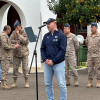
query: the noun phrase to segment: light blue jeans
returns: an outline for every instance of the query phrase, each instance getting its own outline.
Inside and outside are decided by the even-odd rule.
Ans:
[[[45,63],[44,64],[44,77],[46,89],[48,97],[48,100],[54,100],[53,85],[52,87],[53,74],[55,73],[57,79],[58,85],[59,83],[60,93],[60,100],[67,100],[67,91],[65,77],[65,62],[64,61],[58,64],[53,65],[52,67]]]

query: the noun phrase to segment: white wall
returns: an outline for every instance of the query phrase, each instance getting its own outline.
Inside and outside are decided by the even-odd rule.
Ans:
[[[8,7],[5,12],[3,16],[2,21],[1,31],[2,31],[4,26],[7,25],[7,15],[10,5],[8,4],[4,6],[8,6]]]
[[[41,0],[41,9],[42,21],[42,25],[43,23],[43,22],[48,20],[50,18],[55,18],[56,20],[56,15],[52,13],[49,9],[47,5],[47,1],[45,0]],[[42,36],[43,38],[44,34],[48,32],[47,28],[45,27],[43,28],[42,29]]]
[[[7,24],[7,12],[10,5],[8,4],[4,5],[0,10],[0,34],[2,32],[3,28],[3,26]]]
[[[7,8],[11,5],[15,8],[19,15],[21,19],[22,25],[23,27],[32,26],[34,32],[37,36],[39,30],[38,29],[39,26],[43,24],[43,22],[49,19],[50,18],[56,18],[56,14],[55,16],[50,10],[49,12],[49,8],[48,8],[46,0],[29,0],[31,1],[27,0],[1,0],[7,2],[10,4],[5,6],[7,6],[4,10],[4,7],[2,10],[4,14],[2,14],[2,17],[0,12],[0,21],[2,21],[2,26],[1,24],[0,30],[2,30],[2,28],[3,28],[6,23],[7,25],[7,14],[8,10]],[[42,66],[41,65],[41,58],[40,49],[42,38],[44,35],[44,34],[48,32],[47,28],[45,27],[43,28],[42,29],[42,33],[40,34],[40,38],[38,43],[37,50],[38,58],[37,56],[38,60],[38,67]],[[29,67],[31,62],[31,61],[35,45],[35,43],[29,43]],[[34,62],[33,65],[34,66],[35,66]]]
[[[17,11],[21,19],[22,25],[24,27],[28,26],[32,26],[33,30],[35,34],[38,34],[38,26],[40,26],[40,0],[31,0],[31,2],[28,0],[2,0],[6,2],[7,2],[13,6]],[[29,43],[29,65],[30,65],[34,49],[35,43]],[[37,50],[38,58],[37,56],[38,60],[38,67],[42,66],[41,65],[40,50],[40,43],[41,43],[39,39],[38,48],[37,46]],[[7,19],[6,16],[3,16],[3,20],[4,18],[6,22]],[[4,21],[4,19],[2,23],[6,23]],[[35,64],[32,65],[35,66]]]

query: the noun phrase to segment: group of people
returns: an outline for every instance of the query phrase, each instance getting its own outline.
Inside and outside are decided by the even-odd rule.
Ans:
[[[77,58],[79,47],[79,43],[77,39],[75,34],[71,33],[70,29],[70,25],[66,23],[64,26],[64,30],[63,31],[57,28],[57,22],[55,19],[51,18],[50,18],[45,22],[44,22],[47,26],[49,32],[44,35],[41,46],[41,53],[42,59],[44,63],[44,79],[47,93],[48,97],[48,100],[54,100],[54,95],[52,83],[53,79],[53,75],[55,74],[59,85],[60,91],[60,100],[67,100],[67,87],[65,86],[70,86],[71,84],[70,82],[69,67],[71,68],[73,77],[74,77],[74,85],[77,87],[79,85],[78,81],[77,62]],[[9,89],[13,88],[17,86],[18,70],[18,69],[21,63],[25,80],[25,87],[28,88],[29,88],[28,77],[28,59],[29,51],[27,45],[28,47],[28,38],[25,31],[18,20],[16,20],[14,24],[14,27],[15,29],[9,37],[9,35],[11,32],[11,27],[8,25],[5,26],[2,33],[0,35],[0,50],[1,70],[1,88],[5,89]],[[97,30],[97,24],[98,23],[94,22],[92,23],[91,24],[91,34],[87,35],[86,42],[86,44],[88,48],[87,62],[88,74],[88,83],[87,88],[92,87],[94,68],[95,67],[97,75],[97,82],[96,87],[99,88],[100,88],[100,35]],[[8,85],[7,82],[7,75],[11,61],[13,61],[13,81],[14,81],[12,85]]]
[[[72,71],[72,75],[74,78],[74,83],[75,87],[79,86],[78,78],[77,65],[77,57],[79,49],[79,43],[75,34],[71,33],[70,29],[70,25],[66,23],[64,26],[64,30],[63,31],[57,28],[57,22],[55,19],[51,18],[50,18],[45,22],[44,23],[46,24],[49,31],[49,32],[45,34],[43,40],[42,39],[41,50],[41,54],[44,64],[44,77],[46,89],[48,97],[48,100],[54,100],[54,95],[52,83],[53,79],[53,75],[55,74],[57,79],[60,90],[60,100],[67,100],[67,87],[65,86],[69,86],[71,85],[70,81],[69,68],[70,67]],[[88,83],[87,87],[89,88],[92,87],[93,78],[94,68],[96,69],[97,77],[97,82],[96,87],[99,88],[100,88],[100,35],[97,30],[97,24],[96,22],[92,22],[91,25],[91,31],[92,33],[88,35],[87,36],[86,40],[86,44],[88,48],[87,62],[88,74]]]
[[[14,26],[15,30],[13,31],[11,35],[10,36],[11,31],[11,27],[8,25],[4,26],[3,31],[0,35],[0,52],[1,68],[1,88],[5,89],[9,89],[13,88],[17,86],[16,81],[17,83],[18,71],[20,64],[22,64],[23,73],[25,78],[25,87],[27,88],[29,87],[28,78],[28,59],[29,51],[27,46],[28,44],[28,38],[25,31],[22,27],[19,21],[17,19],[14,24]],[[12,85],[8,85],[7,82],[7,76],[9,68],[11,61],[13,64],[13,81],[14,81]]]

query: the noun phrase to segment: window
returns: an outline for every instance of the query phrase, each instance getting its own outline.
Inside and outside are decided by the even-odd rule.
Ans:
[[[87,32],[87,25],[83,26],[81,25],[82,24],[78,25],[78,32]]]

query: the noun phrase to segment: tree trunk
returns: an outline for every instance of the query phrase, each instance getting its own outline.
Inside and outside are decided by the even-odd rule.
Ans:
[[[78,24],[74,24],[75,34],[77,37],[78,33]],[[77,60],[77,64],[79,67],[80,63],[79,60],[78,53],[76,54]]]
[[[75,34],[76,35],[78,35],[78,24],[74,24]]]

